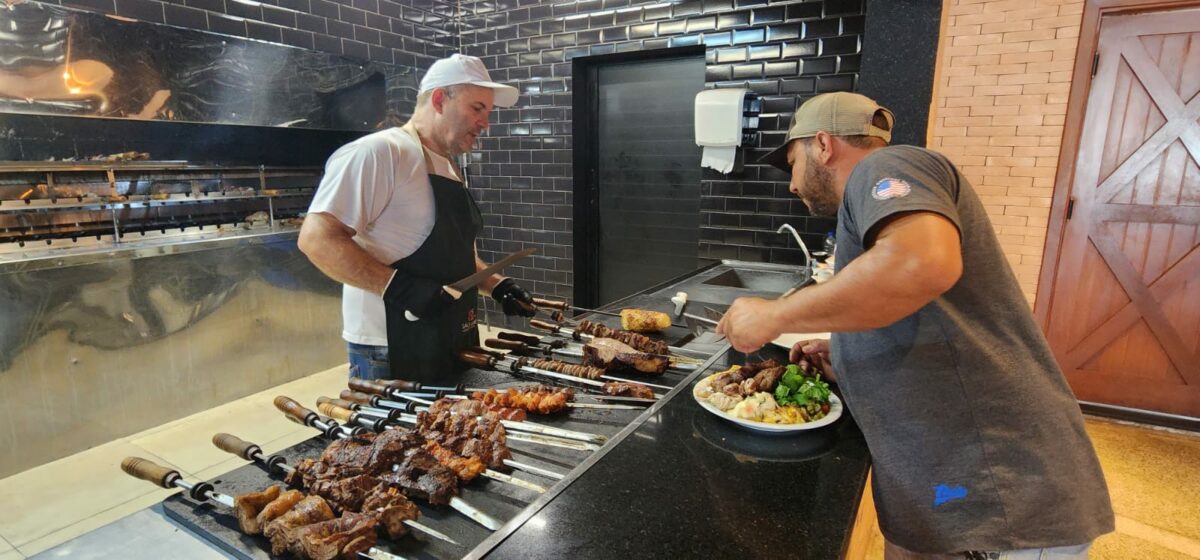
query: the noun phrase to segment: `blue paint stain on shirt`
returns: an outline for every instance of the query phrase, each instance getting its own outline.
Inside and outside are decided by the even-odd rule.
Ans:
[[[968,493],[967,489],[963,486],[949,486],[942,484],[935,486],[935,490],[934,506],[939,506],[953,500],[965,499]]]

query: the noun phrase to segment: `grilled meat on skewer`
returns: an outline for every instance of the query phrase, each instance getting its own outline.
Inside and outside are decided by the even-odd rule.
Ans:
[[[289,484],[298,485],[317,491],[331,493],[336,488],[328,481],[366,474],[397,486],[408,496],[424,499],[435,505],[445,504],[458,493],[457,478],[454,472],[442,465],[424,449],[425,439],[410,432],[389,430],[378,434],[367,434],[361,437],[338,440],[329,445],[318,460],[306,459],[297,464],[296,469],[288,478]],[[359,490],[369,489],[366,481],[354,483]]]
[[[526,411],[506,405],[496,404],[485,402],[472,397],[468,399],[440,399],[430,408],[430,412],[436,413],[446,410],[459,414],[470,416],[480,416],[489,412],[494,413],[502,419],[516,421],[524,421],[527,417]]]
[[[669,358],[664,355],[653,355],[639,351],[629,345],[615,339],[595,337],[583,345],[583,364],[607,369],[624,368],[631,368],[642,373],[655,374],[663,374],[669,366]]]
[[[308,496],[295,505],[286,513],[268,524],[262,533],[271,539],[272,555],[281,555],[291,550],[289,535],[289,531],[302,526],[329,520],[335,517],[333,511],[325,500],[318,496]]]
[[[467,416],[450,412],[445,410],[435,413],[431,411],[418,412],[415,430],[431,440],[461,456],[470,457],[477,457],[491,469],[505,469],[504,461],[513,457],[507,447],[507,436],[499,418],[493,414],[487,414],[480,416]]]
[[[475,401],[481,401],[490,405],[520,409],[541,414],[552,414],[565,409],[567,405],[574,397],[574,392],[569,389],[552,389],[542,386],[532,386],[535,388],[510,388],[502,392],[490,388],[486,392],[478,391],[471,395],[471,399]]]
[[[540,369],[587,379],[594,380],[605,374],[603,369],[591,366],[573,364],[556,360],[546,359],[536,359],[520,358],[514,366],[514,369],[524,365]]]
[[[648,387],[644,385],[624,382],[605,382],[602,388],[604,393],[611,396],[624,396],[651,399],[656,399],[657,395]]]
[[[453,451],[443,447],[434,441],[427,441],[424,449],[434,456],[441,463],[451,469],[462,483],[469,482],[484,472],[488,468],[477,456],[466,457],[457,454]]]
[[[664,342],[652,339],[643,335],[623,330],[612,329],[602,324],[583,319],[575,329],[576,333],[588,334],[597,338],[609,338],[617,340],[643,352],[654,354],[665,355],[669,354],[669,346]]]
[[[277,485],[272,485],[263,491],[245,494],[235,497],[234,502],[235,515],[238,520],[239,527],[243,533],[250,535],[260,534],[263,528],[258,522],[259,513],[269,504],[278,498],[282,489]]]
[[[316,560],[357,559],[360,552],[365,552],[375,545],[377,520],[374,515],[345,512],[341,517],[298,527],[287,532],[288,550],[298,557]]]

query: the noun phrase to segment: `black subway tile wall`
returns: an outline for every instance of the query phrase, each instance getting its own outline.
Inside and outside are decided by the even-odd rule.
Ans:
[[[496,110],[491,129],[471,158],[469,173],[486,220],[480,248],[485,261],[530,245],[539,248],[538,268],[514,267],[507,271],[539,295],[569,297],[573,296],[572,212],[571,60],[575,57],[702,44],[706,47],[706,87],[748,87],[764,98],[761,145],[746,150],[749,164],[731,176],[705,170],[702,182],[700,256],[706,260],[727,258],[795,264],[804,258],[792,239],[774,232],[781,225],[788,222],[803,234],[811,249],[816,250],[835,223],[833,219],[810,217],[804,205],[787,190],[788,175],[752,161],[780,143],[797,103],[820,92],[856,89],[864,15],[864,2],[821,0],[778,2],[739,0],[688,0],[673,2],[639,2],[626,0],[537,2],[491,0],[462,3],[461,39],[467,53],[482,57],[495,80],[513,82],[523,93],[516,108]]]
[[[141,20],[314,49],[354,58],[425,69],[434,61],[460,49],[457,4],[452,0],[247,0],[46,0],[47,3]]]

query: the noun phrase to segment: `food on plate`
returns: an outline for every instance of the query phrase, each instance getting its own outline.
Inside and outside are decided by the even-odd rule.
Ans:
[[[696,398],[711,405],[731,417],[770,424],[802,424],[824,418],[830,411],[830,388],[821,378],[819,369],[803,360],[801,364],[783,365],[771,360],[739,366],[734,366],[727,370],[714,374],[699,382],[693,391]]]
[[[660,332],[668,329],[671,325],[671,320],[670,316],[662,312],[630,308],[620,310],[621,325],[622,329],[638,333],[651,332]]]

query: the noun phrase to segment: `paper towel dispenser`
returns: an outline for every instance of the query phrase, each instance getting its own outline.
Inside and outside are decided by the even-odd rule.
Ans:
[[[744,145],[755,145],[762,103],[756,94],[746,89],[709,89],[696,94],[694,116],[696,144],[703,149],[702,166],[712,168],[722,173],[728,173],[733,170],[739,154],[737,148]]]

